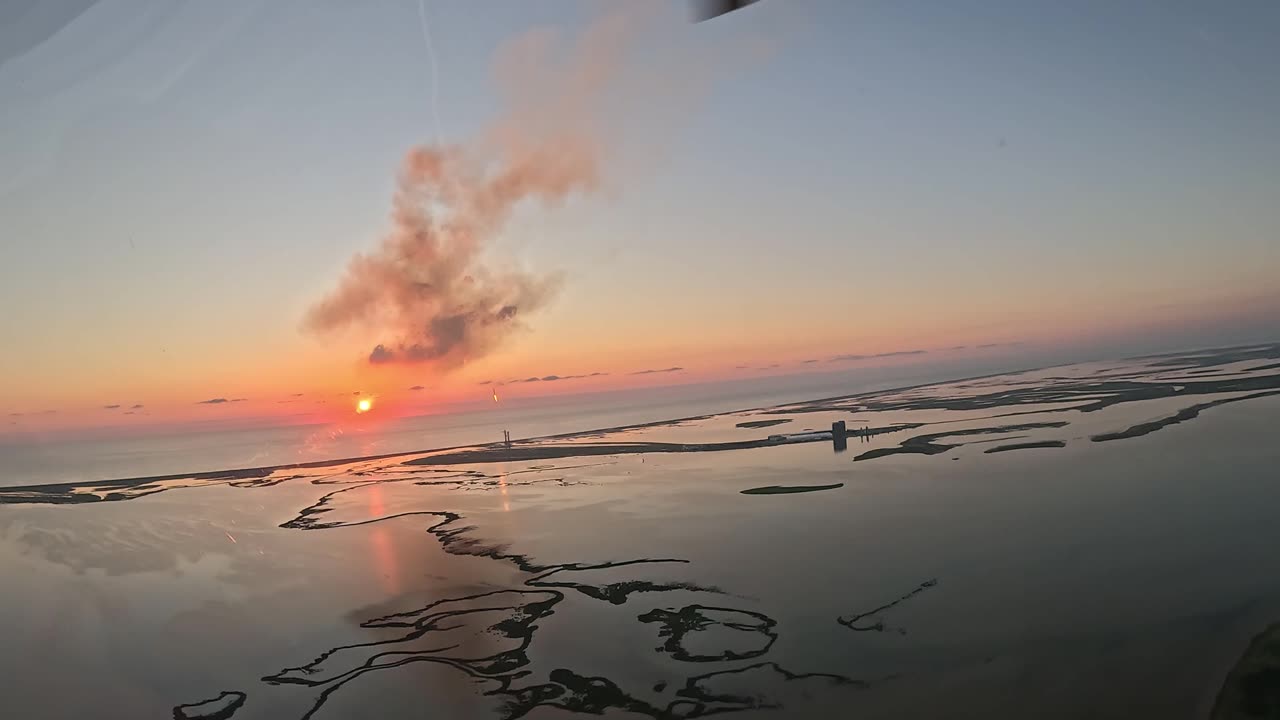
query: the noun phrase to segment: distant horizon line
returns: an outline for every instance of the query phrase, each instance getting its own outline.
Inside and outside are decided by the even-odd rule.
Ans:
[[[272,428],[305,428],[332,425],[331,421],[289,423],[278,420],[305,415],[295,414],[284,416],[255,416],[236,418],[208,419],[126,426],[104,425],[57,429],[23,429],[0,432],[0,446],[7,444],[5,439],[34,436],[73,438],[134,436],[144,433],[153,437],[190,435],[202,432],[247,432]],[[787,404],[824,401],[857,397],[864,394],[897,391],[1074,365],[1086,362],[1140,360],[1217,350],[1262,348],[1280,345],[1280,339],[1255,342],[1199,345],[1108,357],[1093,355],[1044,364],[1021,365],[970,375],[954,376],[872,390],[860,390],[847,394],[798,399],[782,403],[714,412],[712,416],[763,409]],[[502,402],[507,404],[516,403],[526,408],[589,397],[602,397],[695,387],[749,386],[767,380],[782,380],[794,378],[821,378],[889,368],[919,368],[931,365],[923,364],[803,371],[803,365],[796,367],[801,371],[763,376],[728,378],[530,396],[519,396]],[[432,407],[447,409],[440,412],[426,412],[397,416],[395,422],[457,414],[472,414],[476,409],[494,406],[486,399],[475,398],[438,404]],[[612,428],[595,428],[560,434],[530,436],[519,440],[536,440],[577,434],[631,428],[633,424]],[[467,445],[425,449],[372,456],[376,458],[436,451]],[[150,433],[146,430],[167,428],[172,432]]]

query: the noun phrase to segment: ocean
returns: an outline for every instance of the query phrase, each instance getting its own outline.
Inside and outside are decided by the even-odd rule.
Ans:
[[[190,465],[176,477],[0,487],[0,636],[0,715],[25,718],[240,720],[631,718],[980,718],[1221,720],[1259,716],[1280,677],[1280,575],[1276,571],[1280,403],[1280,344],[1078,364],[927,384],[928,372],[847,380],[816,376],[643,392],[620,410],[619,395],[551,400],[491,416],[406,421],[404,437],[378,445],[329,446],[329,453],[483,440],[485,445],[294,467],[200,474],[194,460],[223,469],[253,463],[254,440],[231,435],[185,455],[176,443],[166,463]],[[568,437],[489,444],[503,425],[519,436],[652,422]],[[125,457],[120,470],[149,466]]]
[[[495,405],[486,402],[455,408],[446,413],[400,418],[375,426],[351,423],[267,426],[212,430],[194,427],[143,434],[105,431],[59,435],[0,435],[0,487],[63,482],[78,482],[281,465],[425,450],[498,441],[506,429],[516,438],[529,438],[752,408],[780,403],[1012,369],[1018,361],[1002,360],[874,368],[850,371],[766,377],[587,394],[568,394],[525,398],[511,395]]]

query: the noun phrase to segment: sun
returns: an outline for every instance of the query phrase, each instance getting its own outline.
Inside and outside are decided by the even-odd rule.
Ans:
[[[356,405],[356,413],[364,413],[370,411],[373,406],[372,400],[368,398],[361,398]]]

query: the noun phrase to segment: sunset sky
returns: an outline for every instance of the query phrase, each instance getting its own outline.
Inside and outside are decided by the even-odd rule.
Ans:
[[[387,233],[401,160],[412,147],[435,140],[469,144],[505,112],[494,57],[538,28],[554,28],[571,44],[609,4],[571,0],[497,3],[427,0],[437,83],[415,2],[80,0],[84,13],[64,18],[46,6],[0,19],[0,403],[9,430],[228,415],[269,417],[320,399],[348,405],[356,391],[419,407],[488,395],[485,380],[589,376],[503,386],[503,393],[571,392],[879,364],[1028,347],[1125,351],[1280,339],[1280,4],[1266,0],[1112,2],[768,0],[714,21],[692,25],[682,3],[660,1],[634,36],[636,54],[597,110],[607,123],[599,189],[553,205],[521,203],[484,250],[497,266],[564,274],[559,292],[488,352],[457,367],[367,362],[379,329],[317,333],[303,327],[309,309],[336,288],[352,255],[372,250]]]

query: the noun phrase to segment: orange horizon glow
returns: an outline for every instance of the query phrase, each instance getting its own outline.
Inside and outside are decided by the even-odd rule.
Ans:
[[[1079,299],[1075,311],[1056,313],[1053,324],[1032,324],[1041,313],[1027,311],[981,325],[981,315],[964,316],[957,327],[904,326],[891,333],[867,327],[818,340],[799,337],[785,343],[765,338],[687,347],[681,352],[627,346],[625,354],[608,347],[557,346],[545,337],[516,339],[501,353],[454,370],[412,365],[373,366],[353,351],[325,348],[270,356],[268,367],[251,373],[230,363],[214,369],[184,367],[180,378],[161,371],[125,384],[108,374],[66,383],[43,375],[22,383],[17,376],[0,378],[6,403],[1,409],[0,437],[100,429],[142,433],[165,432],[178,423],[211,430],[256,424],[358,426],[367,430],[402,418],[473,410],[477,401],[494,408],[536,397],[754,378],[777,374],[848,371],[875,366],[903,366],[918,363],[1078,347],[1147,335],[1174,335],[1189,323],[1202,328],[1224,323],[1257,324],[1280,308],[1280,295],[1183,298],[1154,310],[1149,300],[1106,310],[1106,322],[1096,321],[1103,312],[1103,300]],[[560,382],[533,382],[522,378],[559,376]],[[836,363],[833,358],[847,353],[864,359]],[[647,370],[683,366],[679,373]],[[41,366],[38,373],[56,373],[58,368]],[[879,357],[920,350],[921,355]],[[1169,349],[1195,345],[1181,340]]]
[[[921,69],[944,59],[967,77],[986,77],[1018,60],[1067,65],[1095,81],[1056,88],[1025,72],[947,92],[952,76],[879,74],[875,106],[835,89],[846,83],[846,46],[839,34],[796,32],[842,4],[808,12],[781,33],[760,12],[704,29],[654,9],[554,10],[500,22],[478,2],[447,20],[457,38],[480,32],[430,90],[457,100],[444,135],[414,112],[386,113],[375,131],[350,119],[350,107],[400,107],[422,80],[417,32],[378,36],[389,14],[315,14],[314,37],[380,37],[376,58],[358,42],[327,46],[321,63],[299,63],[297,93],[263,93],[249,69],[311,51],[307,33],[288,33],[289,13],[255,16],[250,33],[231,21],[203,48],[195,84],[171,78],[175,92],[118,92],[154,86],[153,65],[185,67],[192,27],[164,22],[137,36],[149,61],[117,63],[106,76],[76,69],[95,57],[64,37],[29,62],[68,64],[23,84],[0,83],[12,153],[0,202],[15,241],[0,266],[9,352],[0,353],[0,454],[63,431],[100,430],[138,435],[316,424],[317,441],[344,430],[372,437],[402,419],[486,410],[506,420],[545,398],[815,373],[849,373],[852,388],[865,368],[922,366],[919,375],[949,375],[948,366],[1001,368],[1112,354],[1111,348],[1184,349],[1280,339],[1280,245],[1266,159],[1280,132],[1253,121],[1273,109],[1264,93],[1219,93],[1224,78],[1266,79],[1260,63],[1200,63],[1195,78],[1160,64],[1178,90],[1149,103],[1085,54],[1019,45],[989,49],[947,34],[915,60]],[[93,152],[63,152],[66,112],[98,105],[110,98],[110,142],[93,142]],[[1042,111],[1066,100],[1078,108],[1106,98],[1124,106],[1084,125]],[[758,132],[719,133],[742,109],[769,102],[802,110],[743,120]],[[313,156],[325,158],[324,181],[302,182],[280,168]],[[93,18],[116,34],[141,22],[122,4]],[[889,42],[858,59],[859,67],[894,68],[900,48]],[[1162,36],[1181,61],[1195,64],[1206,49]],[[875,21],[908,28],[916,14],[885,10]],[[799,76],[806,81],[779,88],[752,78]],[[866,123],[810,122],[813,111]],[[199,167],[169,148],[199,148]],[[1166,19],[1196,30],[1194,13]],[[1261,37],[1235,38],[1261,53]],[[336,76],[339,91],[315,93]],[[250,95],[254,125],[242,123]],[[1133,45],[1117,34],[1112,52]],[[1162,117],[1192,118],[1163,128]],[[214,292],[232,278],[236,292]]]

